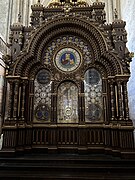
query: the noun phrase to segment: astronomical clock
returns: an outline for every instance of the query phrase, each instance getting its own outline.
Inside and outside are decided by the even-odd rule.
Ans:
[[[11,33],[9,37],[9,42],[11,49],[11,56],[7,61],[9,69],[6,77],[4,102],[5,106],[3,109],[4,115],[2,129],[4,136],[3,147],[2,152],[30,151],[31,152],[36,149],[41,149],[47,152],[66,152],[71,150],[77,153],[82,153],[98,152],[114,154],[125,157],[134,153],[133,123],[129,117],[127,87],[127,82],[130,76],[129,68],[129,64],[131,60],[130,55],[126,46],[126,38],[125,22],[116,18],[112,24],[105,24],[106,18],[104,9],[105,4],[101,2],[95,2],[89,6],[85,1],[64,0],[50,3],[46,9],[38,0],[37,4],[32,5],[31,23],[31,27],[25,27],[19,22],[11,26]]]
[[[60,49],[56,54],[56,56],[54,58],[54,63],[58,69],[64,72],[71,72],[75,70],[80,66],[81,62],[81,57],[78,51],[74,49],[71,47],[67,47]]]

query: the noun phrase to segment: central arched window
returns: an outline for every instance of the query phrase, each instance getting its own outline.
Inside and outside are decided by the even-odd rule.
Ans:
[[[74,83],[70,82],[65,82],[61,84],[58,89],[58,93],[57,106],[57,117],[59,118],[57,118],[59,123],[74,123],[78,122],[78,89],[76,85]]]
[[[102,81],[100,73],[94,68],[91,68],[86,71],[84,79],[84,84],[85,102],[85,121],[88,122],[94,122],[102,120],[102,111],[103,107],[102,96]]]

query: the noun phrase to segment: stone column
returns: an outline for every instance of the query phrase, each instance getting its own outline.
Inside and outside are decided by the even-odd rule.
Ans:
[[[18,18],[19,10],[20,0],[13,0],[12,11],[12,19],[11,24],[18,22]]]

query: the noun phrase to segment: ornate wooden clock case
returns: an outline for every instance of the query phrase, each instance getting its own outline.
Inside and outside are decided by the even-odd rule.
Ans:
[[[31,23],[31,27],[25,27],[19,22],[11,26],[10,43],[12,53],[10,57],[6,55],[5,60],[9,67],[6,77],[6,86],[9,87],[9,91],[5,91],[5,95],[4,99],[5,105],[5,115],[2,128],[4,139],[2,152],[14,152],[41,149],[45,151],[61,152],[105,152],[113,154],[118,154],[122,156],[130,155],[134,153],[133,124],[129,117],[127,90],[127,82],[130,76],[129,67],[130,58],[129,53],[126,47],[127,35],[125,29],[125,22],[117,19],[111,24],[105,24],[105,18],[104,3],[99,2],[93,3],[90,7],[86,2],[80,1],[60,1],[52,3],[46,8],[39,2],[32,6]]]

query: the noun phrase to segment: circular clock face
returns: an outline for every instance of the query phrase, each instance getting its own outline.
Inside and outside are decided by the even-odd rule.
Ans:
[[[70,72],[75,70],[79,67],[81,62],[81,58],[80,54],[77,50],[70,47],[66,47],[68,48],[64,48],[58,51],[54,59],[55,64],[57,68],[65,72]]]
[[[102,110],[100,106],[97,104],[91,103],[93,104],[90,104],[87,110],[86,114],[87,120],[99,120],[102,114]]]
[[[45,121],[49,120],[49,109],[46,105],[42,104],[43,105],[38,105],[35,111],[35,115],[37,120],[45,120]]]
[[[51,76],[50,78],[50,73],[46,70],[43,70],[39,71],[37,75],[37,79],[38,83],[43,84],[48,84],[50,82]]]

